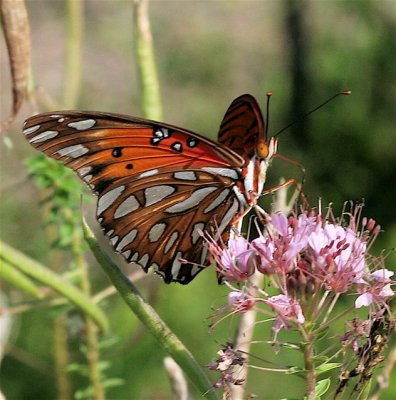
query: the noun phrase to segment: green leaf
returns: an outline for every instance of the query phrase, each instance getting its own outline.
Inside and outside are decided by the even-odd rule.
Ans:
[[[328,390],[330,386],[331,382],[332,381],[328,378],[322,380],[317,382],[315,389],[316,392],[316,396],[319,398],[325,394]]]
[[[317,367],[316,368],[315,370],[316,376],[318,376],[333,369],[339,368],[342,364],[340,363],[327,363]]]

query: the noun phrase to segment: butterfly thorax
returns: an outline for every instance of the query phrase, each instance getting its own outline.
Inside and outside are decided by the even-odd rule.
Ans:
[[[247,162],[244,177],[244,192],[248,206],[254,206],[262,192],[266,178],[266,172],[277,149],[277,138],[271,138],[269,142],[265,143],[258,142],[255,153]]]

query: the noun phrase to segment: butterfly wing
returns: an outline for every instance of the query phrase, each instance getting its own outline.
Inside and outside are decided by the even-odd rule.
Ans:
[[[234,151],[246,160],[251,158],[254,154],[258,141],[263,141],[267,143],[265,123],[259,106],[254,97],[248,94],[244,94],[233,101],[226,112],[219,129],[218,138],[219,143]]]
[[[151,266],[168,282],[175,281],[187,284],[210,261],[198,230],[207,230],[216,225],[223,239],[227,240],[230,226],[237,215],[244,212],[247,206],[236,184],[242,180],[243,159],[237,154],[223,146],[193,133],[173,126],[137,118],[111,114],[73,111],[41,114],[27,120],[24,130],[27,139],[35,148],[60,161],[77,172],[98,196],[97,218],[116,251],[121,253],[128,262],[136,262],[146,270]],[[180,259],[186,259],[190,263],[181,263]]]

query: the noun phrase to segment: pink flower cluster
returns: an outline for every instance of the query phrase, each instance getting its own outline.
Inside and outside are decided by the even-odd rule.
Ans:
[[[381,306],[395,294],[390,285],[393,272],[381,267],[375,271],[370,271],[371,263],[368,254],[368,250],[381,229],[372,219],[368,220],[364,218],[359,223],[362,206],[357,206],[349,212],[344,212],[341,221],[329,216],[324,217],[314,212],[304,212],[299,215],[288,217],[281,213],[274,213],[268,216],[265,233],[251,242],[241,236],[231,237],[227,246],[217,242],[208,235],[204,234],[209,250],[217,266],[218,273],[225,281],[243,283],[257,271],[269,277],[281,294],[269,297],[261,290],[263,297],[257,298],[249,295],[247,290],[233,290],[229,297],[229,305],[237,312],[244,312],[255,306],[258,302],[267,304],[276,312],[277,316],[274,331],[288,327],[288,321],[294,321],[300,324],[304,323],[304,317],[300,303],[302,298],[322,291],[336,295],[352,291],[359,294],[355,303],[356,308],[373,305]]]

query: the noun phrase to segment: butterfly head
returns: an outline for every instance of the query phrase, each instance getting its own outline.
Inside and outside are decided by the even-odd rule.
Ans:
[[[270,161],[277,150],[277,138],[273,137],[268,141],[264,138],[260,138],[257,143],[255,151],[256,153],[257,158],[261,160]]]

